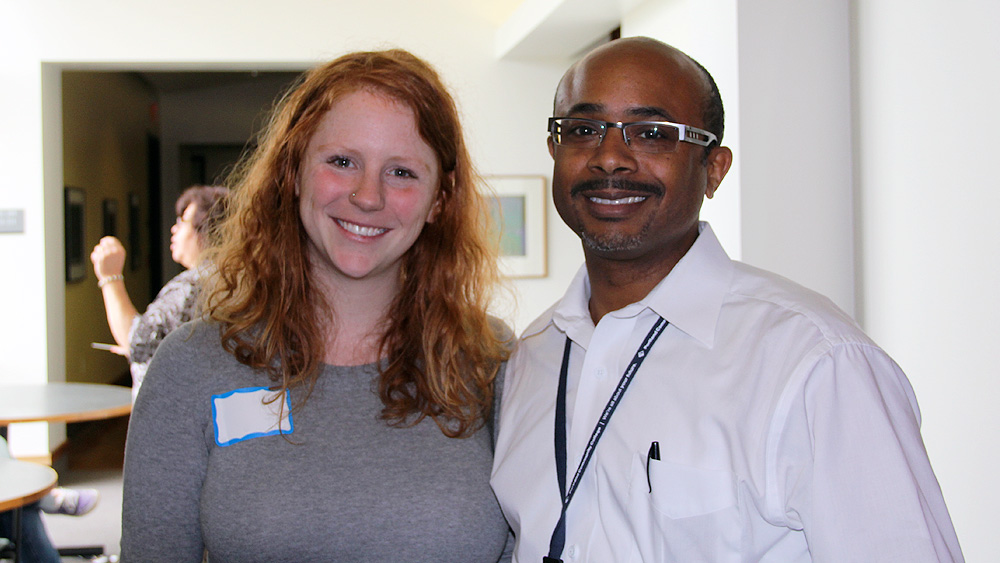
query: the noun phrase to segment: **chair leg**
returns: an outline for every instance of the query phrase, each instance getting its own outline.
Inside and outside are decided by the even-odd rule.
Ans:
[[[17,563],[20,561],[22,537],[22,507],[20,506],[15,508],[13,514],[13,535],[13,552],[12,563]]]

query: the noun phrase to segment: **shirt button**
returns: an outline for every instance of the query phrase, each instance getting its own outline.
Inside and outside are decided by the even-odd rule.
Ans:
[[[577,549],[575,545],[572,545],[568,547],[567,556],[571,559],[576,559],[577,553]]]
[[[604,380],[605,379],[607,375],[607,371],[605,367],[601,366],[596,369],[595,374],[596,378],[600,380]]]

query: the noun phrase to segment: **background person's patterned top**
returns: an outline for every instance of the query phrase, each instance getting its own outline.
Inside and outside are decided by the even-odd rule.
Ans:
[[[166,336],[182,324],[195,318],[201,279],[205,276],[204,268],[192,268],[181,273],[168,282],[160,291],[144,312],[134,318],[129,335],[130,359],[130,368],[133,384],[133,399],[137,394],[150,362],[157,348]]]

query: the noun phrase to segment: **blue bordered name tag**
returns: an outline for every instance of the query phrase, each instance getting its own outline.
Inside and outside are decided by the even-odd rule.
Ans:
[[[274,398],[280,394],[265,387],[249,387],[230,391],[212,396],[212,409],[216,443],[220,446],[229,446],[249,439],[280,434],[291,434],[294,430],[291,409],[290,393],[286,393],[283,400]]]

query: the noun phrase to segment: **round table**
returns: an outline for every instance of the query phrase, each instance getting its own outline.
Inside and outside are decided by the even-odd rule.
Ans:
[[[37,501],[46,495],[54,486],[57,480],[57,473],[50,467],[38,463],[22,461],[7,458],[5,452],[0,454],[0,511],[6,511],[22,507]]]
[[[9,458],[5,452],[0,452],[0,511],[13,511],[13,537],[8,539],[13,540],[13,562],[17,563],[20,559],[21,526],[22,508],[39,500],[53,488],[57,480],[57,473],[50,467],[35,463],[16,460]]]
[[[0,425],[7,425],[12,423],[41,421],[54,422],[77,422],[110,418],[130,414],[132,402],[131,388],[123,386],[93,383],[45,383],[32,385],[21,385],[0,384]]]
[[[112,418],[129,414],[132,406],[131,388],[122,386],[92,383],[45,383],[32,385],[18,384],[0,384],[0,426],[23,422],[79,422]],[[27,466],[36,466],[49,473],[30,469],[40,481],[33,482],[40,487],[34,492],[19,497],[15,494],[23,489],[8,488],[8,482],[13,486],[15,482],[0,472],[0,500],[11,502],[15,509],[40,499],[53,487],[56,481],[56,472],[47,466],[0,458],[0,465],[6,468],[10,464],[27,464],[10,466],[12,471],[28,471]],[[88,547],[59,550],[61,555],[103,555],[103,546]],[[19,528],[20,513],[15,513],[15,526]]]

